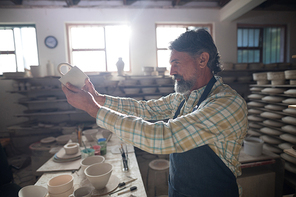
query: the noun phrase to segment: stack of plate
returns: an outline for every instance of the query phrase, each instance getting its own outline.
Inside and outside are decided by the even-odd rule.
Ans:
[[[283,97],[275,96],[266,96],[262,98],[263,101],[273,103],[278,103],[283,101],[285,99]]]
[[[282,94],[285,90],[286,89],[280,88],[265,88],[260,92],[268,94]]]
[[[67,155],[64,148],[61,148],[60,151],[57,152],[54,156],[53,161],[59,163],[63,163],[77,160],[81,158],[81,152],[79,151],[75,154],[71,155]]]
[[[260,116],[265,118],[272,119],[280,119],[284,116],[276,113],[268,112],[264,112],[260,114]]]

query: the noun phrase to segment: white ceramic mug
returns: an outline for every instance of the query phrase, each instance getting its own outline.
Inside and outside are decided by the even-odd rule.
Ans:
[[[77,87],[81,89],[84,85],[85,83],[85,79],[89,78],[88,77],[87,75],[76,66],[72,67],[70,64],[66,63],[60,63],[57,68],[59,73],[63,76],[58,80],[65,85],[66,85],[67,81],[68,82]],[[65,66],[68,67],[70,69],[66,74],[62,73],[61,68]]]

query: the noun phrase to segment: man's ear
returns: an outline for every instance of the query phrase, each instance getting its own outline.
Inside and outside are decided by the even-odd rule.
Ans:
[[[206,52],[204,52],[200,55],[199,60],[200,68],[205,68],[206,67],[209,60],[209,54]]]

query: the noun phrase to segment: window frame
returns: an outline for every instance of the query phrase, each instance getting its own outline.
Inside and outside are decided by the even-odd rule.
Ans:
[[[256,29],[260,29],[259,42],[259,47],[238,47],[237,45],[237,54],[238,52],[238,50],[248,50],[248,49],[252,50],[259,49],[260,51],[260,62],[258,63],[263,63],[263,59],[264,43],[263,44],[264,37],[264,28],[282,28],[284,32],[283,51],[283,62],[280,63],[282,63],[286,62],[287,56],[286,58],[287,52],[287,25],[283,24],[244,24],[238,23],[236,33],[238,30],[239,29],[249,29],[253,28]],[[237,56],[237,62],[238,60],[238,55]],[[250,63],[252,62],[247,62]],[[278,61],[277,63],[279,63]]]
[[[186,28],[186,32],[187,31],[189,26],[207,27],[209,28],[209,32],[212,37],[213,28],[213,24],[209,23],[187,23],[189,24],[185,23],[156,23],[155,26],[155,38],[156,54],[156,67],[160,67],[158,65],[158,51],[161,50],[170,50],[167,48],[158,48],[157,45],[157,27],[162,26],[178,26],[182,27],[181,26]]]
[[[66,23],[66,27],[67,47],[67,52],[68,60],[71,65],[73,64],[72,53],[74,51],[104,51],[105,53],[105,67],[106,71],[105,72],[117,73],[117,71],[108,71],[107,51],[106,50],[106,32],[105,27],[108,26],[125,25],[130,26],[129,24],[125,23]],[[75,27],[82,26],[94,26],[103,27],[104,29],[104,48],[90,49],[76,49],[72,50],[70,39],[70,28],[77,26]],[[130,54],[131,49],[130,44],[131,46],[131,42],[129,39],[129,65],[124,65],[129,67],[129,71],[125,71],[125,73],[131,73],[131,52]],[[85,73],[91,74],[95,74],[102,73],[102,71],[95,71],[93,72],[87,72]]]
[[[23,71],[19,71],[19,67],[17,59],[16,44],[15,36],[14,32],[14,28],[31,27],[33,27],[35,29],[36,35],[36,45],[37,49],[38,63],[39,66],[39,59],[38,46],[37,33],[37,29],[35,24],[0,24],[0,29],[2,30],[11,29],[13,34],[14,51],[0,51],[0,54],[13,54],[15,57],[15,72],[21,72]],[[3,75],[2,73],[1,75]]]

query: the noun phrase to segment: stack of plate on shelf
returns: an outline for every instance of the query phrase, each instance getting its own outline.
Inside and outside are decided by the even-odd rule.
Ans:
[[[269,105],[265,105],[264,108],[275,111],[281,111],[287,108],[286,107],[286,106],[277,105],[271,104],[267,104]]]
[[[272,120],[265,120],[264,119],[263,124],[267,126],[280,128],[280,127],[284,126],[284,124],[280,122]]]
[[[286,161],[285,164],[285,169],[291,172],[296,174],[296,145],[293,146],[284,150],[284,153],[281,154],[281,157]]]
[[[260,92],[265,88],[257,87],[252,87],[251,89],[250,87],[250,91],[255,93]]]
[[[265,118],[272,119],[280,119],[284,116],[276,113],[268,112],[264,112],[260,114],[260,116]]]
[[[63,163],[77,160],[81,158],[81,153],[79,150],[76,154],[70,155],[66,154],[66,153],[64,148],[62,148],[54,155],[53,160],[53,161],[59,163]]]
[[[281,88],[265,88],[261,90],[262,93],[271,94],[280,94],[284,93],[285,89]]]
[[[296,94],[296,89],[289,89],[283,93],[290,96],[294,96],[295,98]]]
[[[248,98],[251,99],[257,100],[261,100],[264,96],[260,94],[252,94],[248,95]]]
[[[282,102],[285,98],[284,97],[274,96],[266,96],[262,98],[262,102],[263,101],[270,103],[278,103]]]

